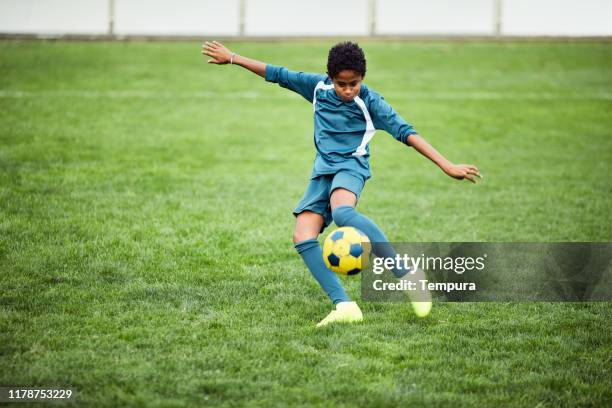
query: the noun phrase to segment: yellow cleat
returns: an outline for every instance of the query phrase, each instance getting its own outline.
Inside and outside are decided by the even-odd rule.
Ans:
[[[401,280],[410,281],[417,283],[415,286],[417,289],[413,291],[405,291],[409,298],[414,312],[416,316],[422,318],[428,316],[432,308],[432,301],[431,292],[427,289],[422,289],[418,283],[421,280],[427,279],[424,273],[421,269],[417,269],[413,274],[408,274],[401,278]]]
[[[363,315],[359,307],[356,302],[352,301],[353,302],[341,302],[336,305],[336,309],[329,313],[322,321],[318,323],[316,327],[320,327],[336,322],[348,323],[353,322],[358,322],[363,320]]]
[[[430,312],[432,308],[432,304],[431,300],[429,301],[421,301],[415,302],[411,301],[411,304],[413,308],[415,315],[422,318],[427,316]]]

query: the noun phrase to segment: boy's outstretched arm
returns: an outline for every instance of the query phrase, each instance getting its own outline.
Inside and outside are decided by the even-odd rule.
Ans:
[[[413,127],[408,123],[398,114],[393,109],[381,96],[373,92],[374,96],[370,103],[370,107],[375,128],[385,130],[397,140],[412,147],[437,165],[448,175],[456,179],[466,179],[474,183],[476,182],[476,178],[483,178],[476,166],[469,164],[454,164],[448,160],[415,131]]]
[[[408,139],[408,144],[424,156],[428,158],[441,168],[446,174],[456,179],[466,179],[474,183],[476,182],[476,177],[482,178],[481,174],[476,166],[469,164],[454,164],[449,161],[423,138],[417,134],[411,134]]]
[[[266,64],[262,62],[244,57],[232,52],[222,44],[216,41],[206,42],[202,45],[202,54],[212,57],[207,62],[212,64],[216,64],[220,65],[229,64],[239,65],[264,78],[266,74]]]
[[[202,54],[209,56],[208,63],[221,65],[228,64],[240,65],[263,78],[268,82],[276,83],[282,87],[293,91],[299,94],[311,103],[312,103],[316,87],[318,83],[326,78],[326,75],[291,71],[284,67],[271,65],[239,55],[229,50],[222,44],[216,41],[206,42],[202,45]]]

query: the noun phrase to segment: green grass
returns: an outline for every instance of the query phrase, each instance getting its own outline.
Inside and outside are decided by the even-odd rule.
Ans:
[[[367,320],[360,324],[315,330],[314,326],[331,307],[292,247],[292,209],[305,189],[313,157],[311,108],[303,99],[235,67],[204,65],[197,43],[118,43],[0,42],[0,386],[70,386],[79,390],[78,406],[448,406],[611,406],[612,306],[608,303],[437,304],[428,320],[416,320],[407,304],[361,303]],[[376,221],[393,241],[612,241],[612,47],[611,43],[478,43],[366,43],[368,82],[450,160],[477,164],[485,175],[485,183],[475,186],[449,179],[426,160],[379,131],[371,146],[373,173],[358,208]],[[329,42],[230,44],[237,52],[294,69],[323,72]],[[350,278],[345,284],[352,296],[359,297],[359,280]]]

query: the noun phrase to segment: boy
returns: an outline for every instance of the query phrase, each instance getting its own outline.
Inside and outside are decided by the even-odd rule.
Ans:
[[[317,236],[333,221],[339,226],[352,226],[364,232],[373,244],[373,251],[378,256],[395,257],[394,250],[376,224],[354,209],[366,181],[371,175],[369,168],[369,143],[377,129],[385,130],[402,143],[412,147],[439,166],[446,174],[457,179],[467,179],[473,182],[481,175],[474,165],[452,164],[419,136],[412,126],[399,116],[381,96],[362,83],[366,73],[366,60],[362,49],[355,43],[347,42],[336,44],[329,52],[326,75],[290,71],[285,68],[266,64],[234,53],[217,41],[204,43],[202,53],[210,57],[207,63],[239,65],[262,77],[267,81],[276,83],[299,94],[314,105],[314,141],[317,152],[309,185],[303,197],[293,212],[296,218],[293,240],[296,249],[315,278],[336,307],[317,327],[324,326],[333,322],[352,322],[362,320],[362,313],[358,305],[347,296],[337,276],[325,266]],[[431,308],[431,301],[412,302],[416,315],[426,316]],[[393,270],[396,277],[404,279],[417,271]]]

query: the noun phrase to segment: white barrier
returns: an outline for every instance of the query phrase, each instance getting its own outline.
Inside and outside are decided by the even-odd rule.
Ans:
[[[262,37],[395,35],[400,36],[428,35],[525,36],[612,36],[612,0],[284,0],[0,0],[0,34],[67,35],[174,36]]]
[[[608,36],[612,35],[612,0],[504,0],[501,12],[502,18],[502,34],[524,36],[598,36],[603,35]]]
[[[108,23],[109,19],[108,0],[0,0],[0,32],[5,33],[54,35],[71,34],[101,35],[108,33]]]
[[[376,33],[383,35],[492,35],[496,34],[495,13],[495,1],[489,0],[415,0],[407,1],[385,0],[378,0],[376,14]]]
[[[212,35],[235,36],[239,34],[240,8],[239,0],[114,0],[115,20],[114,34],[123,35],[162,35],[166,36],[179,35]]]
[[[245,34],[252,36],[308,36],[331,35],[351,35],[364,36],[369,34],[369,0],[286,0],[282,1],[274,0],[250,0],[245,2]]]

